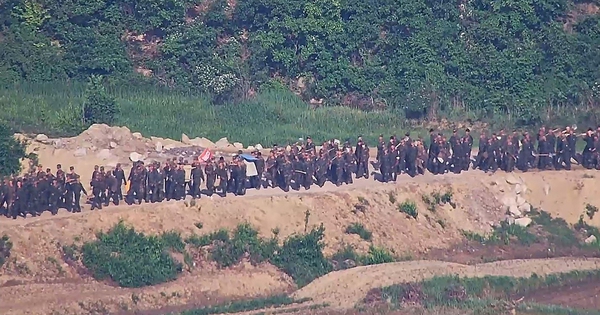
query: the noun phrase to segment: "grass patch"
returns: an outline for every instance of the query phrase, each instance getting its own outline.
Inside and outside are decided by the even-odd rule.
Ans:
[[[269,297],[249,300],[236,301],[220,305],[207,307],[181,312],[180,315],[201,315],[224,314],[253,311],[266,308],[279,307],[309,301],[309,299],[295,300],[285,295],[277,295]]]
[[[398,205],[398,210],[403,213],[404,213],[408,216],[406,217],[411,217],[415,219],[418,217],[418,211],[416,203],[412,201],[408,200],[405,201]]]
[[[539,226],[548,234],[547,238],[549,243],[558,245],[559,246],[580,246],[580,241],[575,232],[572,226],[567,223],[563,218],[554,218],[547,212],[543,211],[539,211],[536,209],[532,209],[529,215],[532,219],[534,224]]]
[[[366,241],[370,241],[372,238],[372,232],[367,229],[360,223],[353,223],[350,225],[346,227],[345,233],[350,234],[354,234],[359,235],[362,239]]]
[[[530,232],[529,232],[527,228],[514,224],[510,224],[504,221],[498,226],[494,227],[492,233],[488,235],[483,235],[467,231],[462,231],[463,235],[469,240],[485,244],[495,245],[499,244],[510,245],[512,241],[516,241],[519,244],[528,246],[539,241],[538,237]]]
[[[10,257],[13,246],[12,242],[11,242],[9,237],[7,235],[3,235],[0,239],[0,267],[2,267]]]
[[[565,273],[553,274],[542,277],[535,274],[528,278],[501,277],[491,276],[479,278],[475,278],[452,276],[435,277],[431,279],[417,283],[409,283],[394,285],[369,293],[374,294],[380,293],[383,300],[391,301],[394,306],[398,307],[402,303],[418,303],[427,307],[446,306],[466,306],[490,299],[506,300],[516,295],[524,295],[540,289],[556,287],[592,280],[600,280],[600,270],[592,271],[576,271]]]
[[[449,190],[444,193],[438,192],[440,191],[435,191],[430,194],[422,194],[422,200],[425,204],[427,206],[428,210],[435,213],[438,205],[450,204],[453,209],[456,209],[457,205],[452,200],[453,194],[452,190]]]
[[[363,255],[356,252],[356,250],[350,245],[346,245],[335,253],[330,259],[335,270],[342,270],[352,268],[358,266],[362,266],[379,264],[410,260],[410,257],[397,257],[391,252],[385,248],[372,245],[369,248],[368,253]]]

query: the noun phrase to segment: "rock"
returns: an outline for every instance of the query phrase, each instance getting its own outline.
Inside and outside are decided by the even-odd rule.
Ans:
[[[258,150],[263,150],[263,146],[260,144],[256,144],[254,147]]]
[[[76,157],[82,157],[87,155],[87,149],[85,148],[80,148],[76,150],[75,150],[73,154]]]
[[[35,139],[36,141],[41,142],[45,142],[49,140],[49,137],[47,135],[43,134],[38,134]]]
[[[116,142],[112,141],[109,143],[109,148],[113,149],[117,147],[118,146]]]
[[[523,212],[521,213],[526,213],[530,212],[532,207],[530,203],[525,202],[524,204],[518,206],[519,211]]]
[[[550,185],[546,183],[544,183],[544,191],[545,195],[548,195],[550,191]]]
[[[215,144],[216,147],[219,148],[226,148],[230,146],[230,144],[227,138],[226,137],[218,140]]]
[[[511,185],[515,185],[520,184],[520,181],[512,175],[510,175],[506,177],[506,182]]]
[[[519,196],[517,196],[516,199],[516,205],[520,207],[522,205],[526,203],[526,201],[523,197]]]
[[[597,240],[597,238],[593,235],[592,235],[587,238],[586,238],[584,242],[586,243],[584,244],[591,244],[596,242]]]
[[[241,149],[240,150],[244,149],[244,148],[243,144],[239,142],[235,142],[234,144],[233,142],[233,146],[237,149]]]
[[[192,145],[204,148],[214,148],[216,147],[215,143],[214,143],[208,139],[203,137],[201,138],[197,137],[189,141],[193,144]]]
[[[135,139],[140,140],[143,138],[142,134],[139,132],[134,132],[136,133],[132,133],[132,135]]]
[[[99,151],[96,156],[101,159],[106,160],[111,157],[111,154],[109,149],[103,149]]]
[[[132,162],[136,162],[142,160],[143,156],[143,155],[136,152],[132,152],[131,154],[130,152],[130,159]]]
[[[159,153],[163,151],[163,144],[159,141],[160,142],[156,142],[155,147],[155,151]]]
[[[518,226],[527,227],[530,223],[531,225],[532,219],[525,217],[521,218],[515,219],[515,225],[520,225]]]
[[[256,148],[253,146],[248,146],[247,149],[248,151],[252,152],[256,151]]]
[[[521,217],[522,215],[521,211],[519,210],[517,206],[513,205],[509,207],[508,212],[514,217]]]
[[[181,138],[181,142],[185,144],[191,144],[190,138],[184,133],[182,133]]]

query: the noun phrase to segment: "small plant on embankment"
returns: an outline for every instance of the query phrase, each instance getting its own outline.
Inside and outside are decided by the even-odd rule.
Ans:
[[[541,289],[553,288],[580,283],[586,281],[600,280],[600,270],[592,271],[575,271],[567,273],[552,274],[541,277],[535,274],[528,278],[522,278],[495,276],[489,276],[478,278],[451,276],[435,277],[418,283],[406,283],[394,285],[380,289],[374,289],[369,292],[365,301],[370,300],[390,301],[394,307],[400,307],[404,303],[415,303],[429,308],[443,306],[472,308],[477,306],[486,305],[495,300],[510,300],[515,296],[523,296]]]
[[[358,235],[362,239],[366,241],[370,241],[372,238],[372,232],[365,228],[363,224],[355,222],[356,223],[353,223],[348,226],[347,227],[345,231],[346,234],[354,234]]]
[[[352,268],[358,266],[362,266],[389,263],[399,261],[408,260],[407,257],[397,257],[390,251],[382,247],[371,245],[367,254],[360,254],[350,245],[346,245],[338,251],[330,258],[333,264],[335,270],[340,270]]]
[[[422,194],[422,200],[431,212],[436,212],[438,205],[450,204],[452,208],[456,209],[457,205],[452,200],[453,194],[452,190],[449,190],[444,193],[438,192],[440,191],[435,191],[430,194]]]
[[[405,201],[398,205],[398,210],[403,213],[404,213],[409,217],[411,217],[415,219],[418,217],[418,211],[416,203],[412,201],[408,200]]]
[[[2,267],[6,261],[7,261],[11,254],[11,250],[13,246],[12,242],[11,242],[9,237],[7,235],[3,235],[0,239],[0,267]]]
[[[478,242],[483,244],[496,245],[501,244],[510,245],[511,241],[515,241],[519,244],[528,246],[538,241],[538,238],[524,227],[503,221],[499,225],[494,227],[492,234],[484,235],[467,231],[462,231],[463,235],[469,240]]]

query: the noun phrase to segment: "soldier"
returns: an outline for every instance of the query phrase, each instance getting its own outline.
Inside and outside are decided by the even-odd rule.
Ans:
[[[246,194],[247,171],[247,167],[242,158],[241,158],[237,160],[237,166],[236,191],[236,195],[238,195],[242,196]]]
[[[369,169],[368,165],[369,155],[369,148],[365,142],[363,141],[362,136],[359,136],[355,152],[355,157],[357,162],[356,177],[357,179],[363,177],[367,180],[369,177]]]
[[[263,157],[261,152],[259,150],[255,150],[254,152],[254,156],[257,160],[254,162],[256,167],[257,173],[257,175],[252,177],[251,180],[251,187],[252,187],[258,190],[263,186],[262,180],[264,175],[265,169],[265,161]]]
[[[70,168],[72,181],[70,185],[70,189],[72,196],[71,202],[69,204],[69,211],[76,212],[81,212],[81,208],[80,201],[82,191],[86,196],[88,195],[81,182],[80,176],[74,172],[72,165]]]
[[[180,200],[185,199],[186,191],[185,192],[186,177],[186,173],[183,167],[183,163],[179,163],[173,175],[173,181],[172,185],[174,186],[173,197],[176,200]]]
[[[280,172],[282,175],[282,183],[281,188],[282,186],[283,191],[288,192],[291,185],[291,183],[294,171],[292,162],[289,156],[285,155],[284,158]]]
[[[592,128],[588,128],[588,129],[583,139],[585,141],[586,145],[582,153],[582,164],[585,168],[590,169],[593,167],[593,155],[595,151],[594,139],[593,132]]]
[[[484,157],[484,153],[487,152],[487,147],[489,143],[488,139],[485,133],[481,133],[479,140],[478,147],[478,152],[475,163],[474,162],[473,169],[474,169],[478,168],[482,170],[483,170],[483,163],[485,159]]]
[[[218,187],[221,192],[222,196],[225,197],[227,193],[228,171],[228,170],[227,166],[223,157],[220,157],[217,166],[217,175],[219,179],[219,187]]]
[[[122,185],[127,185],[127,181],[124,172],[120,163],[117,163],[114,171],[114,175],[117,181],[117,189],[116,193],[119,200],[123,200]]]
[[[313,153],[314,155],[316,152],[316,148],[315,144],[310,136],[308,136],[307,139],[307,143],[305,145],[305,151],[309,151]]]
[[[566,170],[571,170],[571,160],[572,154],[571,149],[569,146],[569,142],[565,133],[561,133],[557,142],[556,143],[556,150],[557,156],[555,169],[559,170],[563,168]]]
[[[206,180],[207,195],[212,196],[214,192],[215,188],[216,177],[217,175],[216,166],[214,160],[215,159],[211,157],[210,159],[205,166]]]
[[[101,172],[99,171],[95,171],[91,183],[92,190],[93,196],[91,210],[98,209],[102,209],[103,197],[103,193],[106,189],[105,181]]]
[[[133,166],[128,179],[130,183],[129,190],[125,199],[125,200],[128,205],[132,205],[137,200],[140,205],[144,198],[143,181],[145,181],[145,176],[143,171],[143,167],[142,162],[136,161]]]
[[[201,192],[200,188],[202,181],[206,180],[205,179],[204,176],[204,172],[203,172],[199,162],[194,162],[192,166],[191,175],[192,185],[190,193],[191,194],[193,198],[201,198]]]
[[[191,195],[192,191],[192,176],[191,171],[192,173],[193,166],[189,164],[187,160],[183,160],[182,167],[184,171],[185,177],[185,181],[183,193],[184,199],[186,195],[186,189]]]
[[[327,180],[327,176],[329,165],[329,160],[328,156],[326,156],[322,150],[319,153],[319,157],[316,159],[315,164],[315,171],[316,183],[319,187],[323,187],[325,183]]]
[[[145,199],[146,203],[151,202],[149,203],[154,203],[159,201],[159,187],[161,183],[161,175],[158,170],[154,164],[149,164],[149,170],[147,174],[147,186]]]
[[[58,213],[59,205],[59,200],[63,194],[61,190],[62,185],[60,184],[58,180],[54,179],[52,183],[48,188],[49,192],[48,197],[49,205],[49,209],[52,214],[52,215],[56,215]]]
[[[407,149],[406,164],[407,170],[407,174],[412,177],[415,177],[417,173],[417,166],[418,148],[418,144],[415,140],[415,142],[411,142]]]
[[[462,163],[463,170],[465,171],[469,170],[469,169],[471,162],[471,155],[473,143],[473,138],[470,133],[470,129],[468,128],[466,129],[465,130],[465,135],[463,138],[463,149],[464,159]]]
[[[108,192],[105,201],[105,206],[108,206],[111,199],[114,205],[119,205],[119,198],[118,191],[120,187],[119,183],[115,175],[115,170],[107,172],[107,173],[105,180]]]

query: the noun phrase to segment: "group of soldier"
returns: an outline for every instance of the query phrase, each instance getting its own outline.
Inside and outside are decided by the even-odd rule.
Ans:
[[[461,135],[456,129],[449,138],[430,129],[428,148],[422,138],[412,139],[408,133],[401,137],[391,136],[387,142],[381,134],[376,147],[377,152],[374,161],[370,160],[371,150],[360,136],[354,146],[348,140],[344,143],[331,139],[318,148],[311,138],[285,147],[274,145],[266,159],[258,149],[250,159],[240,151],[230,162],[221,157],[216,159],[211,156],[207,161],[190,162],[175,158],[162,163],[154,162],[146,164],[142,161],[134,161],[127,177],[120,163],[112,171],[96,165],[91,178],[91,195],[89,201],[92,210],[123,202],[129,204],[154,203],[166,200],[183,200],[188,194],[197,199],[204,195],[244,195],[247,188],[280,188],[284,191],[304,189],[309,190],[314,184],[321,187],[328,181],[338,186],[352,183],[354,179],[374,176],[376,180],[384,182],[396,181],[399,174],[406,174],[412,177],[427,171],[433,174],[460,173],[471,168],[493,173],[499,169],[510,173],[516,168],[524,172],[534,168],[539,170],[556,169],[570,170],[573,162],[588,168],[600,169],[600,126],[596,130],[588,129],[586,133],[576,135],[575,128],[569,127],[563,130],[542,127],[536,135],[514,131],[510,135],[503,130],[489,135],[481,133],[477,156],[471,156],[473,139],[468,128]],[[0,186],[0,214],[14,219],[18,216],[36,216],[47,210],[56,215],[60,207],[72,212],[81,212],[81,194],[88,195],[72,165],[68,172],[63,171],[61,165],[57,165],[55,172],[41,167],[20,178],[6,178]],[[579,136],[587,143],[582,153],[576,153],[576,144]],[[252,165],[252,171],[248,172],[248,165]],[[122,186],[127,189],[123,195]]]

